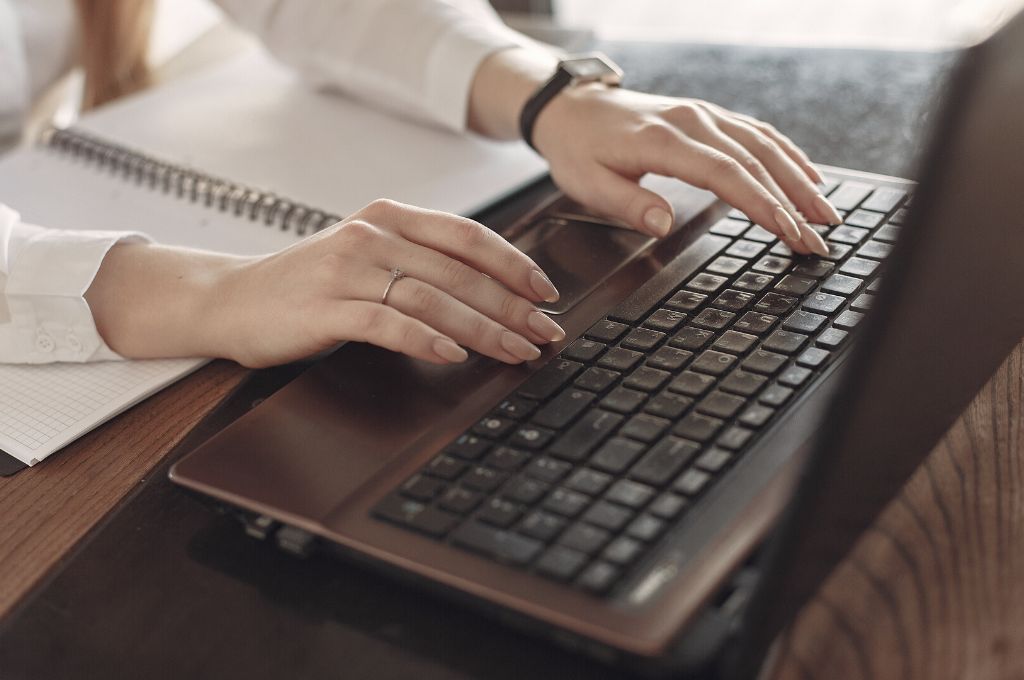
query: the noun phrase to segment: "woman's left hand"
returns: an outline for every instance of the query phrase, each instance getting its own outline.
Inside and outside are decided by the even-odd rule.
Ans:
[[[824,181],[807,156],[795,144],[770,125],[701,100],[664,97],[594,84],[566,89],[548,103],[536,120],[532,138],[538,151],[548,160],[553,178],[566,193],[589,208],[659,238],[669,231],[673,219],[671,206],[664,198],[639,186],[639,179],[649,172],[672,177],[711,191],[749,216],[751,220],[779,236],[796,252],[827,254],[825,242],[807,223],[837,224],[842,220],[815,184]]]

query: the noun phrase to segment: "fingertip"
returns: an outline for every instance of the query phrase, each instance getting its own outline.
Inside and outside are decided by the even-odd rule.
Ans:
[[[643,222],[644,226],[649,233],[656,237],[661,238],[667,235],[671,229],[674,220],[670,207],[656,206],[648,208],[643,217]]]
[[[539,299],[550,303],[555,302],[560,298],[560,293],[547,276],[538,268],[533,268],[530,273],[530,286]]]
[[[450,339],[445,337],[437,337],[432,344],[432,348],[435,354],[446,363],[462,363],[468,359],[468,352]]]

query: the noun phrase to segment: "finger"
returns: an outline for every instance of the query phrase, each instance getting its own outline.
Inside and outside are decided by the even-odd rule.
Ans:
[[[337,340],[351,340],[370,343],[394,351],[437,364],[459,363],[468,359],[468,354],[451,339],[419,320],[406,315],[393,308],[370,302],[358,300],[345,300],[338,305],[336,317],[333,323],[333,332]]]
[[[817,187],[790,156],[786,155],[781,147],[774,141],[746,123],[733,121],[727,118],[722,118],[716,121],[722,131],[738,141],[760,161],[785,193],[802,212],[816,222],[835,225],[842,221],[835,209],[820,192]]]
[[[505,288],[502,284],[467,265],[442,253],[405,240],[396,235],[391,251],[405,273],[413,278],[427,283],[443,291],[509,329],[518,333],[535,343],[546,343],[565,339],[565,333],[562,328],[527,299]]]
[[[603,216],[620,221],[634,229],[658,238],[664,237],[671,229],[674,219],[672,206],[661,196],[640,186],[635,180],[627,178],[600,164],[594,162],[587,170],[559,183],[570,196]]]
[[[538,358],[541,351],[523,336],[510,330],[443,291],[427,283],[411,277],[405,277],[394,282],[386,299],[386,305],[421,321],[451,338],[459,344],[504,362],[514,364]],[[390,273],[380,272],[390,278]]]
[[[479,223],[456,215],[409,206],[391,201],[376,201],[360,211],[364,217],[393,230],[408,240],[459,260],[492,277],[523,297],[540,301],[555,302],[560,295],[545,273],[527,256],[497,234]]]
[[[776,142],[781,148],[801,169],[815,184],[825,184],[825,178],[813,163],[807,154],[788,137],[777,130],[774,126],[747,115],[726,112],[750,125]]]

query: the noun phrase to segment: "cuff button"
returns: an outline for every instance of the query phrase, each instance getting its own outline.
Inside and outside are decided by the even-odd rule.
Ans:
[[[41,333],[37,335],[35,344],[38,351],[49,353],[54,351],[56,344],[53,338],[49,335],[45,333]]]

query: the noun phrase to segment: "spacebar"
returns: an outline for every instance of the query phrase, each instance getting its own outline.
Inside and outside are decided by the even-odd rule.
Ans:
[[[609,319],[634,324],[645,318],[664,297],[730,243],[731,239],[711,234],[705,234],[687,248],[655,275],[645,284],[617,306],[608,315]]]

